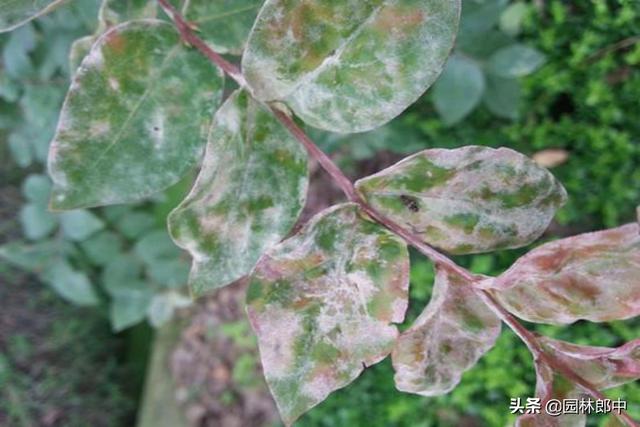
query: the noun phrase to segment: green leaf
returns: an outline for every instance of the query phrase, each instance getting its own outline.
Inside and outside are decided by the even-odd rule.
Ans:
[[[260,13],[251,34],[242,63],[245,76],[255,95],[262,101],[282,101],[307,123],[318,128],[345,133],[370,130],[386,123],[398,115],[418,98],[435,80],[440,73],[453,46],[459,18],[460,0],[375,0],[371,1],[349,0],[323,1],[317,0],[301,1],[267,0]]]
[[[57,226],[58,224],[56,217],[47,211],[45,207],[31,203],[24,205],[20,211],[20,220],[24,235],[30,240],[38,240],[43,238],[50,234]]]
[[[510,149],[469,146],[456,149],[431,149],[416,154],[377,174],[358,181],[355,185],[361,194],[375,209],[418,234],[429,244],[454,254],[469,254],[524,246],[535,240],[545,231],[557,208],[565,202],[566,192],[560,183],[546,170],[528,158]]]
[[[231,96],[215,116],[202,169],[194,187],[186,200],[169,216],[169,228],[176,243],[191,253],[194,260],[190,281],[193,293],[197,295],[226,285],[249,273],[265,250],[277,243],[291,230],[304,206],[308,181],[307,154],[301,146],[273,116],[244,91],[238,91]]]
[[[44,14],[48,13],[68,0],[0,0],[0,33],[10,31],[27,22]]]
[[[147,267],[147,271],[150,277],[159,284],[169,287],[179,287],[187,284],[189,269],[189,265],[184,260],[180,258],[181,252],[172,241],[165,230],[158,230],[150,233],[136,243],[134,250]]]
[[[290,425],[301,415],[322,401],[333,391],[348,385],[368,366],[378,363],[390,353],[398,334],[395,324],[403,321],[408,302],[409,258],[405,242],[377,224],[365,219],[355,204],[342,204],[318,214],[296,235],[268,251],[259,263],[251,277],[247,297],[247,313],[258,338],[264,374],[286,425]]]
[[[510,35],[515,36],[520,34],[522,22],[528,11],[528,5],[522,2],[515,2],[507,7],[502,13],[500,17],[500,29],[504,32]]]
[[[92,213],[85,210],[75,210],[73,211],[63,212],[60,216],[61,227],[66,237],[73,241],[82,241],[104,228],[104,222]]]
[[[534,48],[519,44],[515,44],[501,49],[494,53],[489,59],[487,66],[487,70],[491,73],[499,77],[510,78],[522,77],[530,74],[544,64],[545,60],[545,56],[540,52]]]
[[[32,25],[26,25],[11,33],[8,40],[2,50],[3,73],[15,79],[19,79],[27,77],[34,73],[34,66],[29,54],[36,46],[36,33]]]
[[[436,266],[436,276],[430,302],[412,326],[399,337],[393,352],[393,364],[395,371],[395,382],[398,390],[426,396],[443,395],[453,390],[460,380],[463,373],[473,367],[480,358],[493,347],[501,329],[501,321],[476,293],[472,284],[452,271]]]
[[[499,21],[501,14],[509,0],[464,0],[462,3],[462,13],[460,25],[460,39],[465,41],[471,38],[477,38],[481,36],[486,32],[492,29]]]
[[[129,213],[126,213],[115,222],[115,227],[126,237],[130,239],[136,239],[140,237],[157,226],[155,218],[150,214],[143,212],[133,212]]]
[[[451,125],[458,122],[468,115],[479,104],[485,89],[485,79],[484,74],[477,62],[467,57],[460,55],[453,55],[449,59],[444,71],[433,87],[434,104],[436,109],[446,125]]]
[[[528,321],[551,324],[569,324],[582,319],[594,322],[603,322],[630,318],[640,315],[640,227],[636,222],[618,228],[580,235],[544,244],[521,258],[493,284],[495,296],[504,307],[519,317]]]
[[[219,53],[224,53],[240,55],[244,49],[251,29],[262,4],[263,0],[191,0],[184,2],[182,13],[186,20],[198,30],[200,36]]]
[[[221,73],[196,51],[184,46],[177,31],[166,22],[147,20],[122,24],[102,36],[82,63],[75,76],[63,108],[57,132],[51,145],[49,168],[54,184],[51,206],[55,209],[69,209],[139,200],[174,184],[194,165],[201,156],[212,112],[217,106],[222,94],[223,80]]]
[[[0,247],[0,257],[10,263],[26,271],[39,274],[57,258],[59,257],[60,253],[69,248],[60,246],[56,241],[45,241],[30,245],[20,242],[12,242]]]
[[[81,243],[81,247],[86,255],[93,264],[97,266],[103,266],[109,263],[113,259],[119,255],[122,249],[122,243],[119,237],[114,233],[107,231],[103,231],[93,236]]]
[[[127,254],[121,254],[113,259],[107,264],[102,272],[101,281],[106,291],[114,298],[120,296],[126,297],[129,291],[133,289],[141,290],[149,288],[146,284],[140,280],[142,271],[142,267],[133,255]]]
[[[497,116],[514,120],[519,117],[519,109],[521,98],[521,87],[518,79],[502,78],[489,74],[487,77],[487,87],[483,99],[484,104],[491,112]]]
[[[144,320],[147,315],[152,299],[152,293],[148,290],[143,289],[141,285],[139,289],[131,289],[126,291],[126,293],[116,295],[113,299],[110,308],[110,319],[114,331],[119,332]]]
[[[22,192],[26,199],[36,205],[46,207],[50,195],[51,185],[49,178],[44,175],[34,174],[28,176],[22,185]]]
[[[60,259],[55,262],[43,272],[43,280],[53,288],[60,296],[76,305],[84,306],[97,305],[99,301],[97,296],[86,274],[76,271],[70,266],[66,260]]]
[[[163,294],[155,295],[150,304],[147,311],[147,315],[149,322],[153,327],[157,328],[171,320],[176,309],[185,308],[192,304],[192,300],[178,293],[172,291]]]

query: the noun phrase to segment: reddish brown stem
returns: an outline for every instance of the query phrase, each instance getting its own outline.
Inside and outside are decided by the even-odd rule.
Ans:
[[[240,70],[236,65],[229,62],[207,45],[207,43],[195,34],[192,28],[184,18],[168,0],[158,0],[158,3],[174,22],[176,27],[180,34],[182,39],[188,44],[197,48],[200,52],[221,69],[228,75],[238,82],[239,85],[244,86],[244,79]]]
[[[475,275],[459,265],[427,244],[416,234],[378,212],[359,195],[352,182],[328,156],[320,149],[294,120],[291,116],[274,105],[268,106],[274,115],[305,148],[308,152],[332,178],[350,201],[356,203],[374,220],[404,239],[408,243],[413,246],[436,264],[448,268],[473,283],[477,283],[484,278]],[[596,399],[603,399],[604,395],[591,384],[578,375],[562,362],[554,358],[544,351],[536,336],[519,323],[517,319],[505,309],[499,303],[488,291],[477,288],[477,292],[485,302],[518,336],[527,346],[535,357],[536,363],[545,363],[552,368],[581,387]],[[166,0],[157,0],[161,6],[173,20],[184,41],[196,48],[213,63],[218,66],[241,86],[246,87],[245,81],[240,69],[235,65],[227,61],[200,39],[178,11]],[[630,427],[640,427],[625,411],[616,415]]]

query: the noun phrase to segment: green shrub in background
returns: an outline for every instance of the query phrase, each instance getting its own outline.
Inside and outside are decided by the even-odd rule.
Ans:
[[[0,37],[0,47],[2,54],[2,73],[0,77],[0,138],[5,139],[14,162],[31,172],[22,184],[23,205],[19,217],[26,242],[13,242],[0,247],[0,257],[23,269],[34,273],[64,299],[81,306],[107,306],[114,331],[120,331],[147,319],[155,326],[161,325],[171,318],[173,311],[190,303],[184,291],[189,269],[189,261],[168,237],[164,225],[169,211],[182,199],[190,184],[189,178],[145,204],[134,207],[112,207],[96,210],[78,210],[57,214],[48,211],[47,204],[50,197],[51,183],[45,172],[49,142],[53,137],[60,107],[68,87],[70,74],[69,57],[70,47],[75,40],[95,29],[100,0],[85,0],[74,2]]]

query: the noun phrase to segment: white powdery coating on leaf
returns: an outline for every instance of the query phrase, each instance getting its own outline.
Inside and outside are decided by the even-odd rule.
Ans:
[[[293,312],[281,310],[277,312],[270,312],[268,317],[260,315],[251,320],[257,325],[260,325],[259,333],[263,344],[260,351],[262,363],[270,367],[270,374],[273,378],[278,379],[289,375],[291,367],[295,361],[295,357],[293,345],[296,337],[302,333],[300,322],[300,316]]]
[[[494,295],[508,310],[527,321],[554,324],[569,324],[581,319],[598,322],[627,319],[640,315],[640,227],[636,222],[618,228],[580,235],[544,244],[521,258],[506,272],[494,282]]]
[[[392,322],[402,322],[407,305],[409,263],[406,244],[381,227],[362,218],[356,204],[345,204],[326,210],[312,219],[300,233],[268,251],[256,268],[250,282],[247,311],[259,341],[265,374],[285,422],[290,424],[303,413],[326,398],[329,393],[350,383],[368,366],[377,363],[389,354],[398,335],[397,327]],[[269,332],[283,328],[279,337],[282,341],[271,339],[264,326],[273,320],[281,324],[282,313],[288,313],[297,318],[296,325],[304,325],[301,331],[298,326],[294,335],[286,325],[268,326]],[[272,368],[273,358],[282,352],[282,348],[295,348],[296,357],[282,376],[282,363]],[[373,265],[378,266],[377,273],[373,276],[368,269]]]
[[[211,122],[211,109],[215,107],[222,94],[222,74],[201,57],[181,44],[178,32],[168,23],[155,20],[138,20],[119,25],[104,33],[92,47],[75,74],[62,110],[54,139],[51,144],[48,165],[54,185],[51,205],[55,210],[97,206],[142,199],[175,183],[197,162],[205,142],[200,130]],[[120,89],[127,87],[126,94]]]
[[[278,242],[290,231],[304,205],[308,180],[307,157],[303,149],[273,116],[243,91],[233,93],[215,116],[211,129],[202,169],[190,194],[169,216],[169,225],[172,236],[178,245],[190,252],[194,260],[190,280],[193,292],[199,294],[228,284],[249,273],[265,250]]]
[[[517,152],[506,148],[497,149],[475,146],[468,146],[457,149],[432,149],[417,153],[389,168],[357,182],[356,186],[373,206],[385,211],[383,200],[406,198],[415,199],[419,205],[413,211],[407,208],[405,212],[385,212],[391,216],[395,216],[425,238],[428,243],[453,253],[476,253],[499,249],[520,247],[537,239],[545,230],[553,217],[558,206],[566,201],[566,191],[547,170],[538,166],[531,160]],[[421,179],[425,184],[418,190],[398,183],[405,176],[417,181]],[[429,166],[419,169],[421,162],[428,162]],[[438,171],[429,170],[432,164]],[[462,225],[454,225],[457,219]]]
[[[396,372],[395,380],[398,390],[426,396],[434,396],[448,393],[458,384],[463,373],[475,365],[479,358],[492,348],[500,332],[501,325],[500,320],[475,293],[469,282],[438,267],[431,301],[409,330],[405,331],[400,337],[393,352],[393,365]]]
[[[422,2],[395,0],[364,2],[357,0],[346,1],[330,5],[318,1],[293,3],[280,0],[268,0],[259,15],[243,59],[243,67],[249,83],[259,99],[284,101],[306,122],[316,127],[338,132],[361,132],[380,126],[399,114],[416,100],[435,80],[442,70],[447,56],[453,46],[460,10],[460,2],[456,0],[426,0]],[[300,22],[305,13],[313,15],[314,19]],[[307,61],[312,61],[315,65],[309,70]],[[316,55],[326,55],[317,63]],[[352,18],[345,21],[347,15]]]

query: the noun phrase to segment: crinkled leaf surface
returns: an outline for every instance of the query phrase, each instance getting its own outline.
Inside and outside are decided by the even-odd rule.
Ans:
[[[0,32],[10,31],[23,24],[42,15],[51,11],[68,0],[0,0]]]
[[[368,366],[377,363],[389,354],[398,335],[395,324],[403,321],[407,305],[409,259],[405,243],[382,227],[363,218],[355,204],[345,204],[334,207],[319,214],[296,235],[268,251],[257,266],[251,278],[247,296],[248,314],[258,339],[265,376],[285,423],[289,426],[302,414],[325,399],[331,392],[349,384]]]
[[[177,244],[189,251],[194,259],[190,280],[193,292],[197,294],[226,285],[249,273],[265,250],[285,237],[295,223],[304,205],[308,182],[307,155],[302,147],[272,115],[243,91],[238,91],[231,96],[215,116],[202,169],[195,185],[188,197],[170,216],[169,222],[172,235]]]
[[[501,321],[476,293],[468,281],[447,269],[438,267],[436,271],[436,276],[431,301],[410,329],[401,334],[393,351],[393,365],[396,371],[395,378],[396,387],[402,391],[431,396],[446,394],[458,384],[463,373],[474,366],[479,359],[493,346],[500,333]]]
[[[640,227],[634,223],[613,229],[580,235],[544,244],[521,258],[506,272],[494,282],[496,298],[511,312],[527,321],[554,324],[569,324],[581,319],[599,322],[630,318],[640,314]]]
[[[358,181],[356,185],[363,198],[380,212],[417,233],[428,243],[451,253],[458,254],[476,253],[523,246],[535,240],[544,232],[558,207],[564,203],[566,196],[564,188],[546,169],[542,168],[530,159],[510,149],[470,146],[452,150],[433,149],[420,152],[377,174]]]
[[[599,390],[603,390],[621,385],[636,380],[640,377],[640,340],[635,340],[617,348],[582,346],[542,337],[540,341],[545,351],[556,359],[568,366],[575,373]],[[545,402],[550,399],[577,398],[581,393],[577,386],[559,374],[555,373],[544,364],[538,364],[537,369],[538,375],[537,388],[537,395]],[[585,426],[586,417],[578,415],[563,415],[556,417],[544,413],[521,416],[516,424],[521,427]]]
[[[244,49],[251,29],[262,4],[264,0],[187,0],[183,2],[182,13],[189,23],[197,28],[201,37],[218,52],[239,55]]]
[[[345,0],[329,1],[313,0],[303,1],[267,0],[261,11],[251,34],[243,60],[243,70],[248,81],[258,99],[268,101],[283,101],[306,122],[315,127],[343,133],[369,130],[382,125],[399,114],[416,100],[437,78],[453,45],[459,19],[460,0]]]
[[[148,20],[131,22],[115,27],[100,38],[83,61],[74,78],[62,111],[58,129],[50,149],[49,168],[54,184],[51,206],[55,209],[69,209],[77,207],[102,205],[138,200],[176,183],[200,158],[213,111],[217,106],[222,93],[223,80],[221,73],[199,54],[183,45],[176,30],[168,23]]]

